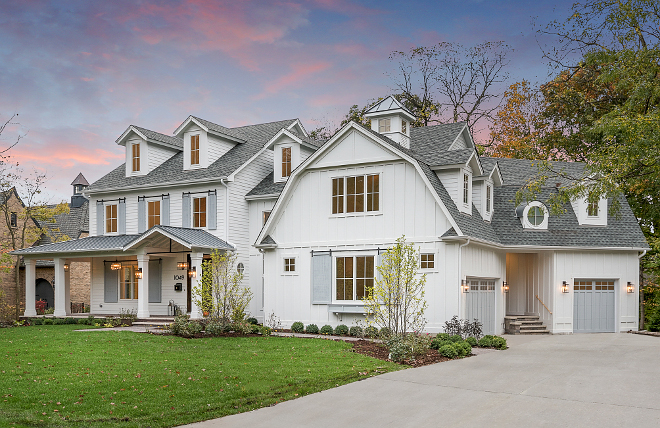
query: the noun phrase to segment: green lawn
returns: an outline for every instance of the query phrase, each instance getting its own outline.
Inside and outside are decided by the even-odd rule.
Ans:
[[[73,331],[85,326],[73,325],[59,325],[0,329],[0,427],[99,426],[114,422],[123,427],[143,426],[166,427],[243,412],[348,383],[383,372],[397,370],[401,366],[349,352],[350,345],[329,340],[270,337],[188,339],[128,332],[108,331]]]

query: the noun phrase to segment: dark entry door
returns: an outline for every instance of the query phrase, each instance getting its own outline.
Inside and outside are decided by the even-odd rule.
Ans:
[[[39,279],[36,281],[35,296],[36,300],[42,300],[47,302],[46,308],[54,307],[54,290],[51,284],[47,280],[43,279]]]

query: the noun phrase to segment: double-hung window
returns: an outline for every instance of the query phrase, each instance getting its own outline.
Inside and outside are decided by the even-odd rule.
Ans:
[[[590,217],[598,217],[599,213],[599,201],[597,200],[590,202],[589,199],[593,198],[593,194],[592,196],[591,192],[587,201],[587,215]]]
[[[199,152],[200,152],[199,141],[199,135],[192,135],[190,141],[191,145],[190,154],[190,161],[191,165],[199,165],[200,161],[200,157]]]
[[[289,177],[291,174],[291,147],[284,147],[286,148],[282,148],[282,177]]]
[[[463,178],[463,202],[466,206],[469,202],[469,175],[464,173]]]
[[[487,185],[486,188],[486,212],[489,213],[491,212],[492,200],[492,187],[489,185]]]
[[[207,197],[200,197],[198,198],[193,198],[193,227],[206,227],[206,221]]]
[[[390,132],[391,128],[391,120],[389,119],[379,119],[378,125],[379,133]]]
[[[118,206],[116,204],[105,205],[105,213],[106,233],[115,233],[118,231],[117,218],[118,220],[117,210]]]
[[[152,228],[153,226],[161,224],[160,218],[160,207],[161,209],[160,199],[155,201],[148,201],[148,228]]]
[[[379,174],[373,174],[371,175],[363,175],[341,178],[334,178],[332,181],[332,214],[347,213],[355,213],[379,211],[380,200],[379,195]]]
[[[139,143],[136,143],[132,144],[132,171],[135,172],[139,172],[140,170],[140,145]]]
[[[350,256],[346,257],[336,257],[336,300],[361,300],[368,296],[370,290],[374,284],[375,269],[374,262],[374,256]]]
[[[135,273],[137,269],[137,265],[133,264],[126,264],[122,263],[121,273],[120,280],[120,299],[138,299],[138,282]]]

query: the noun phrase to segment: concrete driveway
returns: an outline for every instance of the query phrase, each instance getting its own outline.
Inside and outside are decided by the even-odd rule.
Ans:
[[[524,336],[508,336],[509,350],[489,352],[469,358],[386,374],[251,412],[190,425],[197,428],[226,427],[431,427],[536,427],[540,426],[601,427],[660,427],[660,338],[629,334],[584,334],[536,337]]]

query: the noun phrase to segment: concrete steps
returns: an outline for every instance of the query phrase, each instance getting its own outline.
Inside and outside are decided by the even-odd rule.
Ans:
[[[156,328],[164,329],[170,324],[174,322],[174,317],[158,316],[147,318],[139,318],[131,324],[137,326],[142,326]]]
[[[521,316],[505,316],[505,330],[507,334],[530,334],[530,335],[547,334],[551,333],[546,329],[548,328],[540,320],[538,315],[523,315]]]

